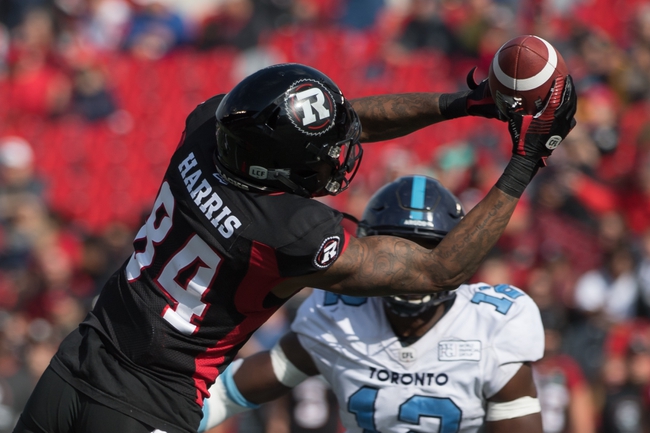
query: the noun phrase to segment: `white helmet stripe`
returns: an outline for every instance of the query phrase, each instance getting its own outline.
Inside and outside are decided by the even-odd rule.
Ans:
[[[536,36],[531,36],[540,40],[546,45],[548,52],[548,60],[544,68],[538,73],[535,76],[524,79],[518,79],[508,76],[501,68],[498,61],[500,49],[494,57],[492,65],[493,71],[495,76],[500,83],[509,89],[521,91],[528,91],[539,87],[548,81],[556,70],[558,60],[556,51],[548,42],[543,39]]]

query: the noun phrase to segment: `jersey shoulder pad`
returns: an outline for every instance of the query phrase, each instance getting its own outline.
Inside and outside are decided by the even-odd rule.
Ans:
[[[276,215],[277,220],[282,221],[281,226],[277,228],[277,235],[282,237],[276,252],[279,266],[285,276],[291,276],[300,275],[325,269],[332,265],[345,249],[349,236],[341,224],[342,217],[341,213],[313,199],[307,199],[289,194],[284,194],[286,200],[274,204],[285,211]],[[302,200],[296,203],[296,199]]]
[[[541,358],[544,348],[544,332],[539,309],[533,300],[519,288],[508,284],[492,285],[478,283],[469,285],[461,286],[458,294],[464,301],[473,306],[476,313],[480,315],[480,322],[486,324],[487,336],[490,344],[500,363],[535,361]]]
[[[340,226],[340,223],[343,217],[341,212],[322,203],[317,200],[305,198],[294,194],[281,194],[281,203],[275,203],[276,208],[285,224],[286,227],[290,229],[296,238],[302,238],[307,233],[316,229],[325,230]]]
[[[338,332],[348,333],[355,328],[355,322],[368,317],[370,321],[375,313],[371,298],[340,295],[318,289],[314,290],[301,305],[291,326],[292,331],[314,339],[321,340],[336,339]],[[349,330],[341,330],[342,326],[348,326]]]
[[[202,126],[209,120],[213,126],[216,125],[216,110],[225,94],[220,94],[212,97],[198,105],[188,116],[186,120],[186,125],[185,132],[186,136],[190,135]]]
[[[539,309],[533,300],[521,289],[515,286],[508,284],[503,284],[491,285],[484,283],[474,283],[476,284],[461,285],[457,292],[457,297],[461,298],[463,302],[471,303],[477,305],[477,313],[504,322],[510,321],[520,316],[528,314],[539,315]]]

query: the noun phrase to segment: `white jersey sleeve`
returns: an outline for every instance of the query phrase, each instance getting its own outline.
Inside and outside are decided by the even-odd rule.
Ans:
[[[317,367],[325,379],[332,383],[330,379],[337,374],[338,368],[346,368],[337,364],[343,353],[354,360],[356,356],[351,348],[365,352],[366,346],[363,341],[368,339],[368,328],[372,329],[372,322],[386,320],[382,309],[376,307],[375,303],[369,302],[369,298],[340,295],[316,289],[301,305],[290,328],[298,335],[301,344],[306,351],[310,353]],[[361,314],[363,320],[349,320],[356,314]]]
[[[489,349],[491,353],[490,361],[486,366],[488,370],[483,390],[486,397],[490,398],[500,390],[514,375],[519,369],[522,363],[535,361],[541,359],[544,349],[544,332],[539,309],[532,299],[519,289],[513,286],[504,284],[495,286],[480,283],[471,285],[467,291],[463,291],[461,295],[471,296],[470,301],[492,316],[493,329],[489,340],[490,344]]]

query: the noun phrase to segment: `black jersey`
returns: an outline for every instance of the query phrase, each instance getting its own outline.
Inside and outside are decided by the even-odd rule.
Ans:
[[[342,214],[317,201],[290,194],[246,191],[225,182],[216,171],[213,158],[216,145],[214,113],[222,96],[217,96],[198,106],[188,117],[182,142],[173,155],[149,218],[136,236],[133,254],[105,285],[93,309],[78,329],[65,339],[51,364],[57,373],[78,389],[105,404],[118,409],[169,433],[195,431],[201,419],[201,406],[210,386],[254,331],[274,313],[284,301],[271,294],[271,289],[286,278],[311,273],[329,267],[346,247],[349,234],[341,227]]]

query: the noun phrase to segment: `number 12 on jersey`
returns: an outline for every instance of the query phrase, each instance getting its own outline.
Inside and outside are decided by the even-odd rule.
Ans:
[[[449,398],[414,395],[399,405],[397,420],[408,424],[419,425],[421,417],[433,417],[441,419],[438,433],[455,433],[459,431],[462,412],[458,406]],[[376,402],[379,389],[367,386],[363,386],[349,397],[347,410],[355,415],[358,426],[364,429],[364,433],[380,433],[376,428],[374,419]]]

